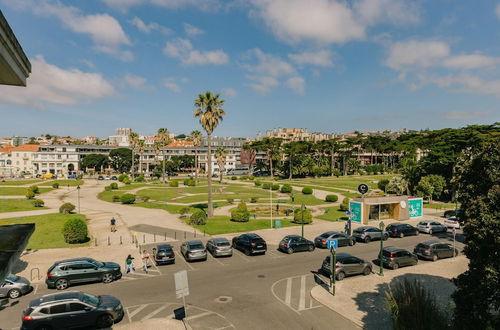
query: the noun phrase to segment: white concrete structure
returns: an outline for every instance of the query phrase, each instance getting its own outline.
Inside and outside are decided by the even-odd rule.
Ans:
[[[38,145],[24,144],[24,145],[13,147],[10,152],[11,154],[12,174],[15,175],[33,174],[33,162],[34,158],[38,151],[40,146]]]

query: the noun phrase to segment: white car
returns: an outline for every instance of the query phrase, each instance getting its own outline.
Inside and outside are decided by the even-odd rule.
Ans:
[[[455,217],[451,217],[451,218],[444,220],[444,224],[449,228],[453,228],[460,229],[461,227],[460,221]]]

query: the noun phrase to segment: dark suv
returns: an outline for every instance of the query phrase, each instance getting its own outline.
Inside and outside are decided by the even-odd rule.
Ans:
[[[353,232],[353,237],[357,240],[359,240],[363,242],[368,243],[373,240],[381,240],[379,239],[387,240],[389,236],[389,235],[386,231],[382,231],[381,229],[371,226],[363,226],[356,228]]]
[[[404,249],[391,246],[383,248],[382,255],[382,265],[394,269],[398,269],[399,267],[416,265],[418,262],[418,257],[410,252]]]
[[[313,242],[306,239],[298,235],[287,235],[280,241],[279,246],[279,250],[286,253],[291,254],[295,252],[304,251],[310,251],[310,252],[314,251],[315,247]]]
[[[441,242],[434,240],[425,241],[418,244],[414,249],[414,253],[419,257],[430,260],[435,261],[439,259],[451,257],[458,255],[458,250],[453,248],[450,244]]]
[[[392,224],[389,224],[386,228],[386,230],[391,237],[398,237],[403,238],[404,236],[419,235],[419,231],[417,228],[405,223],[396,223]]]
[[[23,311],[21,330],[42,329],[91,328],[95,327],[100,328],[108,328],[121,321],[124,315],[124,311],[121,302],[115,297],[106,295],[96,296],[76,291],[74,292],[66,292],[46,295],[31,301],[27,309]]]
[[[154,258],[156,265],[167,264],[174,264],[175,262],[175,254],[171,245],[167,244],[162,244],[164,245],[158,245],[156,249],[155,248]]]
[[[256,253],[260,253],[265,254],[267,250],[267,245],[265,241],[259,235],[252,233],[243,234],[232,239],[232,244],[233,248],[237,249],[243,252],[247,255],[251,255]]]
[[[47,273],[46,283],[49,288],[55,288],[59,290],[63,290],[74,284],[79,283],[101,281],[105,283],[109,283],[122,277],[119,264],[112,262],[100,262],[90,258],[78,258],[74,259],[69,259],[56,262],[50,267]]]

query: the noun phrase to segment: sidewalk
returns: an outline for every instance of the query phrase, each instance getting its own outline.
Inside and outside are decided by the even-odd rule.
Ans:
[[[13,212],[8,212],[0,213],[0,219],[13,218],[41,215],[48,214],[58,213],[58,210],[52,209],[44,209],[40,210],[25,211]]]
[[[322,285],[315,286],[310,293],[314,299],[365,329],[392,329],[389,312],[386,307],[385,293],[389,285],[404,278],[416,278],[435,294],[439,305],[445,309],[450,301],[450,295],[456,288],[450,280],[468,269],[468,259],[464,256],[459,256],[455,258],[451,258],[404,268],[384,271],[384,276],[380,277],[376,274],[352,277],[336,283],[336,295],[332,296],[328,291],[328,282]],[[378,266],[373,270],[378,273]]]

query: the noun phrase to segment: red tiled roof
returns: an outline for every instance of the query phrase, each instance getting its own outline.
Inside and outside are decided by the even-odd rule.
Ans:
[[[39,150],[40,145],[30,144],[23,144],[25,145],[16,146],[18,147],[14,147],[10,150],[15,151],[23,151],[34,152]]]

